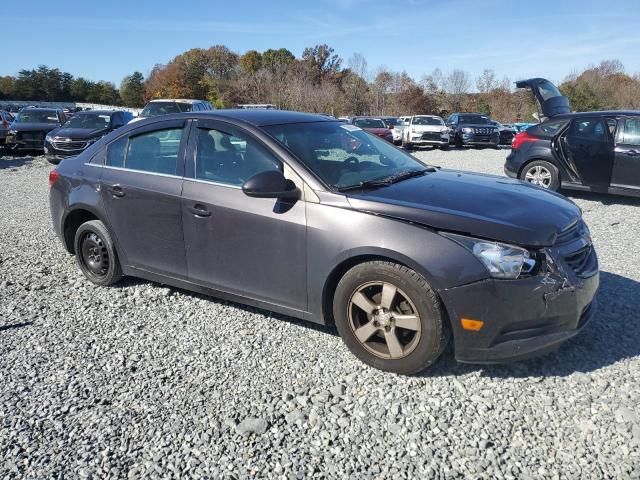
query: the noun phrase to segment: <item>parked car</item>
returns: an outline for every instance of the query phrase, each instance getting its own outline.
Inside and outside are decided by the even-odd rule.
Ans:
[[[441,117],[430,115],[416,115],[409,118],[409,122],[404,128],[402,134],[402,146],[406,149],[411,149],[416,146],[427,146],[438,147],[444,150],[449,149],[449,130]]]
[[[457,360],[468,362],[500,362],[524,358],[552,350],[579,332],[595,314],[599,278],[597,258],[579,208],[564,197],[515,180],[428,167],[405,152],[355,126],[309,114],[272,110],[223,110],[170,115],[133,123],[106,135],[77,156],[60,163],[50,174],[50,206],[54,229],[68,251],[75,254],[79,268],[95,285],[113,285],[124,275],[140,277],[336,327],[348,347],[365,362],[377,368],[404,374],[417,372],[436,361],[452,336]]]
[[[66,118],[61,109],[29,107],[23,109],[16,115],[14,120],[11,124],[6,139],[6,147],[14,151],[23,150],[43,150],[45,136],[51,131],[65,123]]]
[[[401,120],[397,117],[388,116],[380,117],[383,121],[388,129],[391,131],[392,137],[392,143],[399,145],[401,141],[401,136],[397,133],[400,131],[397,127],[402,128],[401,124]]]
[[[532,126],[536,125],[535,123],[523,122],[519,122],[514,124],[513,124],[517,132],[515,133],[520,133],[520,132],[524,131]]]
[[[499,132],[497,127],[493,125],[488,117],[482,114],[476,113],[454,113],[447,119],[446,123],[450,130],[450,142],[457,147],[472,146],[488,146],[498,148],[499,144]]]
[[[393,135],[391,131],[387,126],[382,119],[378,118],[366,117],[355,117],[351,119],[351,123],[356,126],[361,128],[366,131],[384,139],[393,144]]]
[[[511,146],[513,139],[518,131],[512,125],[502,124],[496,121],[491,121],[492,124],[498,128],[499,134],[499,145],[506,145]]]
[[[0,110],[0,146],[5,146],[5,141],[9,131],[11,123],[15,120],[13,116],[8,111]]]
[[[561,188],[625,195],[640,196],[640,111],[605,111],[570,113],[569,102],[552,83],[542,79],[530,79],[516,85],[532,89],[546,120],[516,135],[510,155],[506,158],[505,169],[506,174],[551,190],[557,190]]]
[[[65,158],[78,155],[90,145],[98,140],[108,133],[127,124],[133,117],[131,113],[124,111],[94,110],[75,113],[64,125],[51,131],[45,138],[44,150],[49,162],[56,164]]]
[[[210,102],[201,100],[187,99],[155,99],[157,100],[152,100],[143,108],[138,117],[133,118],[130,122],[135,122],[146,118],[174,113],[187,112],[210,111],[215,109]]]

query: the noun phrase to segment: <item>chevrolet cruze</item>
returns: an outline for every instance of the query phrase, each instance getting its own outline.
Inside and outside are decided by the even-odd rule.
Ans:
[[[105,136],[76,157],[63,161],[50,175],[50,205],[55,231],[88,279],[101,286],[113,285],[126,274],[337,327],[346,345],[361,360],[379,369],[406,374],[418,372],[436,361],[452,338],[458,361],[487,363],[521,359],[556,349],[564,341],[576,335],[594,315],[599,276],[597,258],[579,207],[562,196],[516,180],[441,169],[424,164],[385,141],[355,126],[316,115],[270,110],[231,110],[206,113],[180,113],[132,123]]]

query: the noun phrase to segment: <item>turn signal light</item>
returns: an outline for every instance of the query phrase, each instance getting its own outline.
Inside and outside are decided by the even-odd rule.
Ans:
[[[466,318],[461,318],[460,321],[462,326],[464,330],[473,331],[478,331],[483,327],[484,323],[483,321],[479,320],[472,319]]]

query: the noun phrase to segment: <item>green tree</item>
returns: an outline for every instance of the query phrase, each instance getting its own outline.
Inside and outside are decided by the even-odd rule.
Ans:
[[[279,70],[288,66],[295,61],[295,56],[290,51],[285,48],[276,49],[269,49],[263,52],[262,57],[262,63],[264,67],[268,68],[273,71]]]
[[[144,107],[144,97],[145,91],[144,78],[141,72],[136,71],[122,80],[120,87],[120,96],[124,105],[131,107]]]

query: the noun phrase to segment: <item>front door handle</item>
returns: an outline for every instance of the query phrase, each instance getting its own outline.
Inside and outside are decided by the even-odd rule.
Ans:
[[[632,149],[625,152],[626,155],[631,156],[636,156],[640,155],[640,152]]]
[[[126,195],[124,191],[120,185],[113,185],[112,187],[108,188],[109,191],[113,197],[121,198],[125,196]]]
[[[207,217],[211,216],[211,211],[207,209],[204,205],[198,203],[189,208],[189,211],[193,214],[198,217]]]

